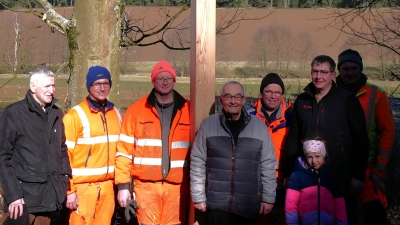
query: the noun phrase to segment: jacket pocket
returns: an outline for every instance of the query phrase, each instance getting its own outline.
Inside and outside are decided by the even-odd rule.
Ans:
[[[18,181],[23,193],[24,197],[25,204],[26,204],[28,208],[33,207],[40,206],[44,206],[44,202],[46,198],[47,192],[47,175],[26,175],[28,176],[19,177],[19,181]]]

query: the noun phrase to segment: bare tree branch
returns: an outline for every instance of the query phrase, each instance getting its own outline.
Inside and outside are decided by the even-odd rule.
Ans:
[[[140,16],[136,19],[129,15],[129,11],[126,11],[122,22],[121,47],[140,46],[147,46],[159,43],[163,44],[167,48],[173,50],[186,50],[190,49],[190,41],[186,41],[186,39],[181,37],[181,33],[190,28],[190,23],[185,22],[190,20],[190,18],[186,18],[177,23],[177,19],[190,7],[188,5],[184,5],[179,11],[172,15],[170,13],[167,9],[161,9],[163,14],[161,18],[165,18],[165,21],[156,23],[152,25],[146,24],[145,21],[146,15]],[[233,15],[228,12],[223,15],[216,29],[216,35],[225,35],[234,33],[239,28],[240,22],[256,20],[261,20],[267,17],[277,10],[272,8],[265,16],[259,17],[247,17],[246,13],[244,13],[244,9],[237,8]],[[179,41],[177,44],[167,38],[172,36],[165,35],[169,32],[175,32],[174,38]]]
[[[332,13],[327,17],[322,19],[328,20],[328,23],[323,29],[330,27],[340,31],[337,38],[341,35],[353,36],[365,41],[364,44],[377,45],[387,49],[400,56],[400,45],[399,41],[400,35],[400,15],[399,17],[400,10],[398,7],[394,7],[385,9],[379,9],[372,7],[378,1],[374,0],[365,7],[358,8],[350,10],[346,10],[334,9]],[[360,27],[360,20],[362,25]]]
[[[244,13],[244,9],[236,8],[235,14],[228,18],[229,14],[229,12],[222,16],[221,17],[220,23],[218,25],[216,29],[216,34],[219,35],[225,35],[234,33],[239,27],[240,26],[240,22],[247,21],[261,20],[268,17],[269,16],[277,10],[275,9],[270,9],[269,13],[261,17],[247,17],[246,13]],[[233,30],[230,31],[226,31],[231,28],[233,27]]]
[[[28,0],[18,0],[24,7],[25,8],[11,9],[7,8],[12,11],[24,13],[31,13],[38,17],[43,21],[50,27],[51,27],[52,31],[56,30],[61,33],[61,34],[66,35],[68,26],[74,26],[73,21],[71,21],[65,18],[56,12],[51,4],[46,0],[34,0],[43,7],[44,11],[33,8],[30,1]],[[6,7],[4,4],[0,3],[1,4],[5,7]],[[72,22],[72,24],[69,23]]]

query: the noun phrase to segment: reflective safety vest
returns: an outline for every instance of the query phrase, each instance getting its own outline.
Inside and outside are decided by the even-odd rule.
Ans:
[[[248,113],[254,115],[255,115],[261,119],[266,125],[273,143],[274,148],[277,162],[276,163],[276,176],[280,179],[284,179],[284,174],[283,161],[284,153],[283,153],[286,136],[289,130],[291,116],[292,106],[291,102],[287,102],[283,99],[281,99],[281,104],[276,115],[276,119],[269,123],[266,119],[261,111],[262,105],[260,98],[254,105],[255,111]]]
[[[150,96],[145,96],[130,106],[127,110],[122,123],[120,136],[117,147],[118,151],[116,157],[116,176],[115,180],[116,184],[125,184],[130,182],[130,175],[132,175],[137,179],[148,181],[163,181],[162,170],[162,130],[160,121],[156,107],[151,102],[155,97],[153,91]],[[168,142],[170,161],[170,170],[164,181],[172,183],[182,183],[189,182],[189,165],[190,159],[189,146],[190,130],[189,113],[189,102],[174,91],[174,109],[176,113],[172,120]]]
[[[373,173],[378,175],[383,176],[386,166],[388,162],[394,140],[395,131],[394,128],[394,122],[389,100],[383,89],[368,82],[358,90],[356,95],[362,106],[366,119],[367,127],[369,134],[369,163],[373,165],[374,169]]]
[[[121,121],[121,116],[119,111],[114,107],[112,103],[108,102],[105,115],[90,105],[86,98],[83,102],[69,110],[64,117],[63,120],[65,127],[66,141],[72,172],[73,179],[70,185],[69,193],[74,192],[73,185],[77,183],[90,183],[114,179],[114,170],[116,149],[116,145],[119,136]]]

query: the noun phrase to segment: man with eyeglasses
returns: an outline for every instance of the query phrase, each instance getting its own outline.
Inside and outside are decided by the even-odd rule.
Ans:
[[[311,64],[311,76],[312,82],[305,87],[303,92],[296,99],[294,104],[291,125],[289,132],[286,138],[284,154],[285,154],[285,176],[289,176],[293,169],[294,163],[297,155],[301,155],[301,141],[314,136],[318,136],[327,141],[327,147],[328,157],[325,161],[342,183],[346,206],[349,224],[357,224],[350,219],[358,212],[354,212],[357,202],[357,196],[363,189],[365,178],[365,170],[367,165],[368,153],[368,136],[363,109],[354,94],[341,88],[337,87],[334,81],[336,74],[335,70],[336,64],[334,60],[330,57],[325,55],[321,55],[314,58]]]
[[[114,211],[115,204],[114,185],[114,170],[117,141],[120,133],[121,115],[112,102],[106,100],[112,85],[111,73],[104,67],[100,66],[93,66],[89,68],[86,78],[86,87],[89,93],[87,97],[79,104],[75,106],[66,113],[63,120],[65,125],[65,129],[69,156],[72,169],[72,173],[73,179],[71,180],[67,197],[66,207],[70,209],[70,217],[69,224],[74,225],[82,224],[97,225],[110,224]]]
[[[348,49],[339,54],[338,59],[338,69],[340,73],[336,80],[338,86],[350,91],[357,96],[363,108],[366,117],[367,127],[369,134],[369,153],[368,164],[366,172],[366,180],[364,189],[360,196],[361,203],[363,204],[363,212],[366,224],[380,224],[384,225],[388,223],[386,212],[387,202],[385,194],[386,190],[384,180],[387,165],[393,145],[395,134],[394,122],[389,100],[385,92],[382,88],[368,82],[367,77],[363,72],[363,63],[360,55],[356,50]]]
[[[261,97],[254,105],[254,109],[248,112],[249,114],[258,116],[266,125],[274,146],[275,154],[277,160],[276,169],[277,186],[275,203],[274,207],[278,210],[281,224],[285,224],[285,216],[284,205],[286,190],[284,183],[284,173],[283,166],[284,154],[283,154],[285,139],[289,129],[292,110],[292,104],[289,102],[284,100],[283,96],[284,92],[284,83],[278,74],[274,73],[269,73],[261,80],[260,91]],[[259,224],[267,224],[270,220],[270,214],[266,215],[259,215]]]
[[[215,225],[223,224],[238,225],[245,224],[250,225],[256,225],[258,221],[258,215],[271,213],[275,200],[276,180],[275,171],[276,159],[273,145],[269,134],[262,121],[255,116],[249,115],[243,107],[246,101],[245,91],[243,85],[235,81],[230,81],[223,86],[218,97],[223,109],[221,113],[212,115],[203,120],[195,138],[191,153],[191,166],[190,170],[191,192],[194,207],[202,212],[208,211],[208,225]]]
[[[118,201],[121,207],[129,207],[126,202],[134,198],[138,204],[137,215],[139,224],[185,224],[189,201],[189,140],[190,136],[189,101],[173,89],[176,81],[176,74],[171,64],[164,60],[157,63],[154,67],[151,74],[151,81],[154,87],[148,95],[129,106],[123,119],[116,160],[116,183],[118,187]],[[133,184],[134,190],[133,197],[128,189],[131,175],[134,179]]]

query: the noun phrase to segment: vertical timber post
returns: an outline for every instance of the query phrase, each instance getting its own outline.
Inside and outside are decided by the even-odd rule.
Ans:
[[[203,119],[208,116],[215,103],[215,73],[216,33],[216,0],[191,0],[191,41],[190,64],[190,122],[191,126],[190,131],[191,135],[190,140],[192,144],[196,133]],[[205,225],[207,221],[205,214],[194,209],[193,203],[191,200],[189,210],[189,225],[196,224]]]

